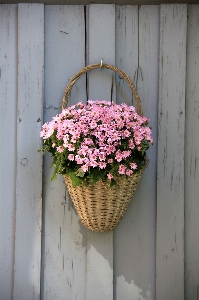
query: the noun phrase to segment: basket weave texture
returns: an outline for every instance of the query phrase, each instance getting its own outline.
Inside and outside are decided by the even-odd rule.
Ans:
[[[94,184],[89,184],[86,188],[82,184],[76,187],[73,187],[70,177],[64,175],[64,179],[70,195],[78,215],[81,221],[87,228],[97,232],[112,231],[119,222],[120,222],[135,191],[144,171],[150,161],[146,159],[145,163],[139,172],[127,177],[125,176],[121,176],[117,178],[117,184],[110,188],[110,182],[101,180]],[[142,105],[139,96],[133,83],[129,76],[122,70],[114,66],[105,64],[101,65],[97,64],[86,66],[73,76],[66,87],[64,94],[62,106],[63,109],[67,107],[68,99],[72,88],[76,81],[85,73],[93,69],[102,68],[110,69],[116,72],[127,81],[132,91],[132,93],[136,102],[137,110],[138,114],[142,116]]]
[[[96,232],[110,231],[114,229],[116,225],[120,222],[135,191],[143,173],[145,168],[148,164],[147,160],[145,165],[139,172],[128,177],[119,177],[117,181],[117,185],[110,188],[110,183],[107,181],[104,182],[100,180],[95,185],[91,184],[85,188],[81,185],[74,188],[71,180],[68,176],[64,176],[64,179],[78,215],[80,219],[84,226]]]

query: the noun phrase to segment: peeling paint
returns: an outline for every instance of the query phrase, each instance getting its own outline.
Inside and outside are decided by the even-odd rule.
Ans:
[[[149,300],[154,300],[152,298],[150,285],[148,285],[148,288],[144,294],[143,291],[141,287],[137,286],[133,280],[130,283],[126,282],[124,276],[119,276],[117,279],[117,299],[124,299],[123,291],[125,290],[125,297],[126,299],[130,299]],[[121,289],[120,287],[121,285]]]

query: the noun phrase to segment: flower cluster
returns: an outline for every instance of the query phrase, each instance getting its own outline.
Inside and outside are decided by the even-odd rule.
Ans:
[[[81,183],[86,184],[90,182],[94,183],[100,179],[105,180],[110,180],[111,185],[115,184],[118,176],[129,176],[138,171],[142,168],[146,155],[146,151],[152,143],[151,130],[148,126],[148,118],[139,116],[133,106],[128,106],[125,104],[118,105],[105,100],[101,101],[97,100],[96,101],[88,100],[87,106],[81,102],[62,111],[62,113],[53,118],[52,121],[43,125],[40,135],[44,140],[44,146],[41,150],[50,152],[53,158],[54,170],[53,179],[59,174],[70,176],[75,187]]]

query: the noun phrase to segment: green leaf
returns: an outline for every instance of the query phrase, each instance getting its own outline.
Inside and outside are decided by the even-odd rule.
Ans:
[[[83,179],[76,176],[74,172],[69,172],[68,175],[71,179],[72,181],[73,187],[75,187],[81,184],[83,180]]]
[[[83,178],[85,174],[83,170],[80,168],[75,172],[75,174],[78,178],[79,177]]]
[[[51,178],[51,181],[53,181],[57,178],[59,167],[59,165],[56,165],[54,168],[53,174]]]
[[[116,181],[113,179],[111,179],[110,186],[111,187],[115,186],[116,185]]]
[[[113,175],[115,174],[115,171],[117,173],[119,165],[119,163],[118,163],[114,165],[109,172]]]
[[[94,184],[101,179],[103,179],[105,176],[105,171],[97,169],[97,168],[93,169],[92,169],[89,175],[88,174],[88,178],[92,181],[91,182]]]

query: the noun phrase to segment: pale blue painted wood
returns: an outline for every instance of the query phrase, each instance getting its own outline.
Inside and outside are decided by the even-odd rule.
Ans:
[[[187,48],[186,96],[186,115],[185,146],[185,299],[197,300],[199,293],[199,246],[199,163],[199,146],[198,142],[199,128],[199,5],[188,5]]]
[[[134,80],[137,73],[138,65],[138,50],[139,52],[138,43],[138,6],[124,5],[120,6],[116,6],[116,65],[127,73],[134,82],[136,86],[138,80]],[[125,103],[129,105],[133,105],[133,101],[132,92],[128,84],[116,73],[117,95],[117,100],[116,100],[118,104]]]
[[[185,87],[186,65],[186,40],[187,18],[187,5],[160,5],[160,43],[159,66],[159,101],[158,124],[158,160],[157,195],[157,241],[156,272],[156,295],[157,299],[166,300],[184,299],[184,141],[185,119]]]
[[[108,64],[115,65],[115,5],[97,5],[93,4],[88,6],[87,15],[87,35],[88,42],[87,53],[87,64],[98,63],[103,62]],[[115,101],[116,94],[115,87],[115,81],[112,76],[112,72],[108,70],[100,69],[102,70],[94,70],[88,73],[88,98],[94,100],[104,100]]]
[[[143,105],[144,114],[151,119],[155,143],[149,152],[150,163],[122,221],[113,233],[95,233],[88,231],[80,223],[61,177],[55,183],[51,183],[50,156],[45,157],[44,170],[43,242],[42,248],[43,254],[42,276],[40,278],[41,255],[41,224],[42,158],[36,151],[41,145],[39,133],[42,124],[43,94],[44,5],[20,4],[21,5],[0,5],[0,37],[1,45],[0,58],[1,62],[0,97],[1,104],[0,117],[1,168],[0,193],[1,244],[0,251],[0,294],[3,299],[38,299],[40,295],[40,281],[42,277],[42,289],[41,299],[119,299],[161,299],[197,299],[198,293],[198,186],[198,141],[196,137],[198,130],[198,47],[198,5],[188,7],[188,29],[186,5],[136,6],[116,6],[116,12],[114,5],[89,5],[85,11],[83,6],[46,6],[45,21],[45,121],[49,121],[61,108],[63,93],[68,80],[87,63],[98,63],[102,59],[107,63],[115,64],[126,71],[135,82]],[[87,91],[90,98],[111,98],[119,103],[124,102],[131,104],[131,92],[122,80],[117,80],[104,70],[97,70],[89,74]],[[86,81],[84,75],[73,87],[69,104],[81,101],[86,102]],[[157,183],[157,249],[155,245],[156,183]],[[156,169],[157,147],[158,149],[158,176],[156,181]],[[157,94],[159,88],[159,109],[157,121]],[[185,77],[187,78],[186,87],[186,121],[185,118]],[[184,254],[184,212],[185,214],[185,257]],[[85,29],[87,33],[87,45],[85,45]],[[184,61],[187,45],[187,62]],[[158,57],[160,57],[158,74],[157,65]],[[16,231],[14,232],[14,221],[16,217]],[[8,113],[12,123],[7,122]],[[157,275],[155,284],[155,264]],[[17,57],[19,63],[17,72]],[[157,141],[157,126],[159,133]],[[18,114],[16,109],[18,100]],[[17,134],[15,125],[17,120]],[[159,75],[159,87],[157,85]]]
[[[16,157],[17,163],[16,186],[16,220],[15,243],[14,288],[13,299],[21,300],[22,299],[38,299],[40,295],[41,248],[41,231],[42,225],[41,221],[42,209],[42,154],[37,153],[37,149],[41,148],[41,143],[39,135],[40,130],[43,119],[43,82],[44,60],[44,4],[18,4],[18,90],[17,113],[17,150]]]
[[[0,86],[0,167],[0,246],[0,298],[7,300],[11,300],[13,292],[13,281],[14,277],[13,273],[14,269],[14,237],[15,215],[15,190],[16,168],[16,115],[17,93],[17,59],[16,55],[17,41],[16,31],[17,25],[17,5],[0,5]]]
[[[119,37],[117,40],[118,50],[117,57],[119,65],[129,74],[136,84],[138,92],[140,96],[145,116],[151,119],[150,125],[153,127],[154,145],[148,153],[150,161],[149,167],[145,171],[140,183],[121,222],[115,230],[114,239],[114,267],[115,273],[114,275],[116,284],[115,289],[115,299],[155,299],[155,223],[156,217],[155,213],[156,201],[156,170],[157,126],[158,81],[158,58],[159,36],[159,6],[141,6],[138,10],[137,6],[118,7],[118,23]],[[132,105],[131,94],[127,93],[128,86],[123,85],[121,90],[121,80],[119,89],[120,95],[120,102],[124,101]]]
[[[44,213],[43,248],[43,285],[42,299],[60,299],[85,300],[86,260],[86,230],[80,222],[74,209],[71,200],[68,195],[62,176],[58,176],[57,181],[51,182],[52,170],[50,167],[52,160],[48,154],[44,160]],[[45,93],[44,122],[50,121],[52,117],[61,112],[62,99],[66,85],[71,77],[85,65],[85,31],[84,6],[45,6]],[[86,81],[84,76],[73,86],[71,96],[69,99],[69,105],[76,103],[80,101],[86,102]]]

